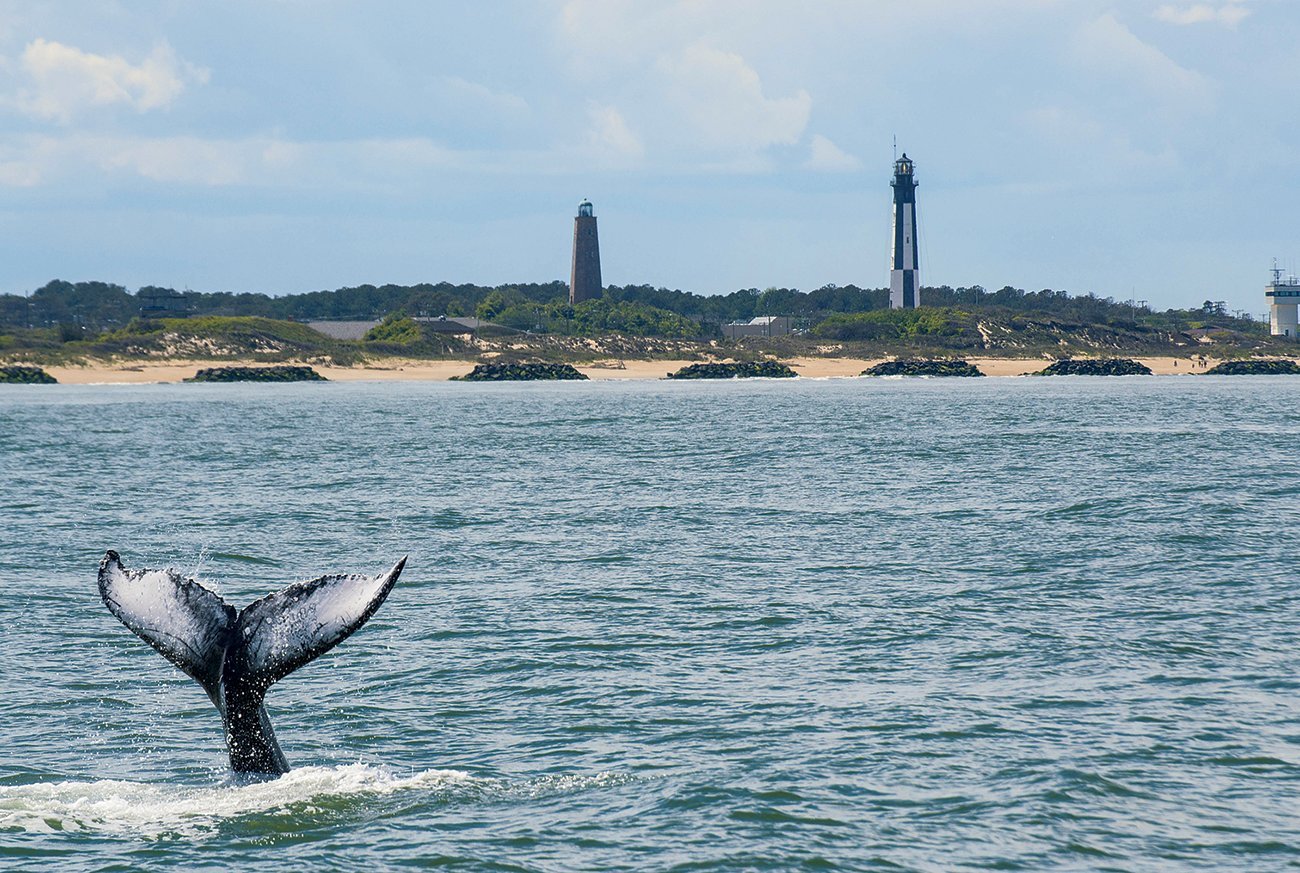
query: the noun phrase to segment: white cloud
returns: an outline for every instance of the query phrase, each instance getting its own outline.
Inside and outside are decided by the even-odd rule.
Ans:
[[[1218,6],[1208,3],[1198,3],[1186,6],[1169,3],[1163,4],[1153,12],[1153,17],[1164,22],[1182,26],[1206,23],[1215,23],[1234,28],[1243,20],[1250,15],[1250,9],[1239,3],[1232,2]]]
[[[456,76],[442,76],[435,81],[435,88],[439,97],[453,109],[480,115],[487,114],[508,120],[529,115],[529,105],[523,98],[515,94],[495,90],[485,85]]]
[[[1116,78],[1158,97],[1185,105],[1208,103],[1215,91],[1213,84],[1202,75],[1180,65],[1156,47],[1141,40],[1112,14],[1108,13],[1083,25],[1076,34],[1073,47],[1076,60],[1102,77]]]
[[[812,101],[808,92],[801,90],[791,97],[770,98],[765,94],[758,73],[738,54],[718,50],[702,44],[695,44],[678,53],[661,57],[656,65],[664,90],[663,96],[672,114],[670,119],[682,125],[684,134],[709,151],[752,153],[777,144],[793,145],[801,138],[809,120]]]
[[[0,140],[0,187],[27,187],[108,179],[139,179],[170,186],[340,189],[400,188],[446,171],[535,171],[545,166],[541,155],[493,154],[448,149],[426,138],[375,138],[338,141],[294,141],[272,136],[208,139],[192,136],[146,137],[73,133],[65,135],[25,135]]]
[[[71,134],[64,136],[35,135],[13,138],[0,145],[0,185],[27,186],[52,183],[68,177],[128,175],[157,182],[212,186],[232,185],[249,180],[252,168],[264,162],[263,155],[271,156],[268,140],[208,140],[186,136],[156,138]]]
[[[27,45],[20,59],[20,70],[25,83],[16,96],[5,101],[28,114],[66,124],[85,109],[123,104],[141,112],[162,108],[171,104],[191,82],[205,83],[209,76],[208,71],[179,60],[167,42],[159,43],[141,63],[134,65],[119,56],[96,55],[61,43],[38,38]]]
[[[1070,177],[1076,182],[1091,176],[1090,181],[1105,180],[1112,183],[1117,171],[1167,172],[1179,169],[1181,159],[1173,149],[1154,139],[1143,137],[1139,147],[1128,132],[1108,126],[1080,109],[1060,106],[1045,106],[1023,112],[1020,119],[1026,130],[1038,141],[1051,150],[1053,163],[1068,162],[1071,168]]]
[[[928,38],[936,31],[998,30],[1006,27],[1008,16],[1040,13],[1082,4],[1083,0],[850,0],[822,0],[802,4],[778,0],[565,0],[557,20],[557,32],[573,53],[569,60],[577,67],[595,74],[669,47],[698,42],[738,49],[747,56],[758,46],[777,47],[786,52],[808,48],[819,52],[829,42],[852,41],[878,34],[891,42],[899,31],[909,33],[913,39],[922,27]]]
[[[601,162],[607,164],[615,164],[638,161],[644,156],[645,150],[641,141],[631,130],[622,114],[614,107],[593,103],[588,106],[591,126],[588,132],[588,144]]]
[[[40,184],[42,177],[39,167],[34,164],[22,161],[0,161],[0,187],[34,187]]]
[[[221,186],[235,184],[244,180],[249,159],[246,147],[237,148],[227,142],[203,140],[192,136],[150,139],[88,139],[81,144],[89,147],[82,152],[88,155],[98,153],[100,166],[108,170],[125,169],[146,179],[157,182]]]
[[[804,139],[813,99],[783,68],[774,74],[783,81],[776,90],[766,86],[757,68],[733,44],[753,35],[754,19],[750,6],[736,0],[701,3],[696,0],[670,0],[651,4],[625,0],[567,0],[559,17],[559,36],[571,76],[600,104],[618,106],[622,127],[636,132],[636,139],[656,166],[762,173],[774,167],[769,150],[778,146],[792,146]],[[799,11],[755,0],[755,6],[769,5],[768,18],[800,20]]]
[[[1088,146],[1104,137],[1106,133],[1106,127],[1093,118],[1060,106],[1044,106],[1024,112],[1022,117],[1027,126],[1042,137],[1051,139],[1060,144],[1070,144],[1081,143]]]
[[[843,151],[830,139],[820,134],[814,134],[811,140],[810,147],[810,155],[804,166],[809,169],[826,172],[845,172],[857,170],[862,166],[859,159]]]
[[[400,173],[428,168],[452,167],[460,163],[460,153],[422,137],[403,137],[405,138],[370,139],[334,144],[299,144],[298,149],[326,153],[336,153],[341,157],[355,161],[377,174],[381,171],[390,170]]]

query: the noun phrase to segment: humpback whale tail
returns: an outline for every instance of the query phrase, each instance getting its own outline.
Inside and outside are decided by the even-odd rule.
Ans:
[[[109,550],[100,563],[98,581],[102,600],[115,617],[203,687],[223,718],[226,740],[232,767],[236,772],[278,775],[288,771],[288,765],[276,741],[263,702],[267,690],[275,682],[329,650],[360,628],[380,607],[402,571],[406,557],[379,576],[331,575],[291,585],[238,610],[194,580],[183,578],[171,570],[129,570],[123,567],[117,552]]]

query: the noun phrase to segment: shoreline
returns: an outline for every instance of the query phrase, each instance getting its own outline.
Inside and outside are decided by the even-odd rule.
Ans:
[[[62,384],[140,384],[180,382],[202,368],[220,366],[262,366],[261,362],[241,360],[195,360],[152,362],[97,363],[87,366],[49,366],[42,368]],[[369,364],[347,367],[314,366],[317,372],[330,381],[446,381],[469,372],[477,362],[469,360],[428,361],[422,360],[390,359]],[[697,361],[683,360],[609,360],[574,366],[591,380],[604,381],[660,379],[668,374]],[[858,376],[864,370],[887,359],[796,357],[783,360],[801,376],[812,378],[838,378]],[[1015,359],[1011,358],[970,357],[965,359],[991,378],[1028,375],[1045,367],[1050,361],[1044,358]],[[1164,357],[1141,357],[1133,359],[1149,367],[1155,375],[1187,375],[1204,372],[1211,364],[1203,359]]]

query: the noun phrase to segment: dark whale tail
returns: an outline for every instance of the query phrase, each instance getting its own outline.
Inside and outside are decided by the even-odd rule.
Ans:
[[[263,701],[269,686],[334,647],[364,625],[384,601],[405,566],[405,557],[386,573],[377,576],[333,575],[295,584],[237,610],[204,586],[171,570],[126,570],[116,552],[109,550],[101,562],[98,578],[100,593],[108,609],[131,630],[203,687],[223,718],[232,768],[237,772],[279,774],[289,769],[272,731]]]

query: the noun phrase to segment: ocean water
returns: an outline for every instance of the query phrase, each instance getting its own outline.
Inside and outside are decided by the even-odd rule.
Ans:
[[[1121,379],[823,380],[681,383],[0,386],[0,868],[105,871],[176,869],[737,870],[1280,870],[1300,867],[1300,379],[1129,376]],[[218,718],[202,691],[118,623],[98,601],[95,566],[109,547],[130,567],[177,566],[240,605],[290,582],[330,572],[379,572],[406,553],[409,566],[385,605],[361,632],[272,688],[267,705],[293,772],[274,782],[238,785],[229,778]]]

